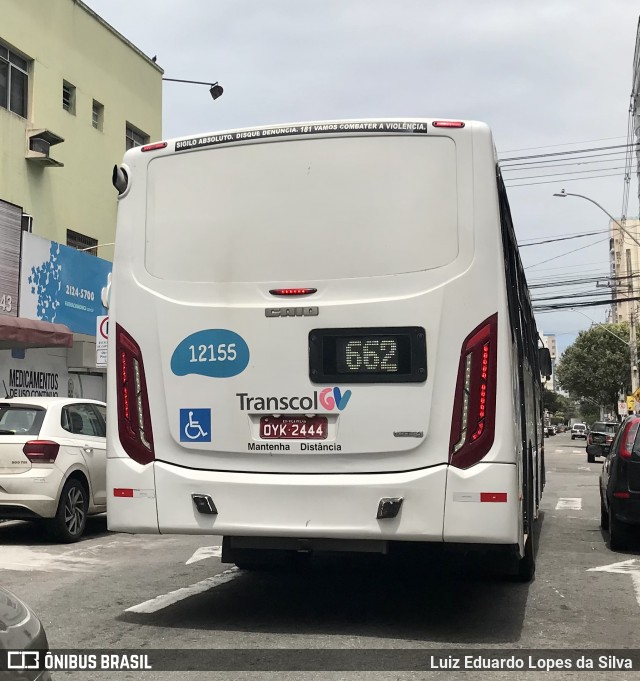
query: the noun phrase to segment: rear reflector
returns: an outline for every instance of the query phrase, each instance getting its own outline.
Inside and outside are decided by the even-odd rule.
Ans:
[[[157,142],[159,143],[155,143],[147,145],[141,147],[141,152],[145,152],[166,148],[167,146],[167,142]]]
[[[479,462],[487,453],[493,444],[495,427],[497,360],[497,313],[487,319],[470,333],[463,343],[459,365],[451,427],[450,444],[450,464],[459,468],[467,468]]]
[[[278,296],[290,296],[309,295],[317,292],[317,288],[282,288],[280,289],[271,289],[269,292],[270,294]]]
[[[60,445],[55,442],[47,440],[34,440],[26,442],[23,448],[23,452],[28,459],[33,463],[54,463],[59,452]]]
[[[630,493],[628,492],[614,492],[613,495],[615,498],[624,499],[629,499],[630,497]]]
[[[128,497],[133,498],[134,494],[134,490],[131,488],[114,488],[113,493],[113,497]]]
[[[507,493],[488,493],[480,493],[480,501],[490,503],[507,503]]]
[[[461,121],[435,121],[432,123],[433,127],[448,128],[463,128],[465,125],[465,123]]]

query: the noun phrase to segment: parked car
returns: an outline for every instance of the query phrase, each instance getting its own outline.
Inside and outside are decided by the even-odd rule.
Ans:
[[[640,536],[640,496],[640,439],[638,435],[640,428],[640,416],[633,415],[626,418],[616,433],[600,475],[601,526],[609,532],[609,542],[611,550],[620,550],[625,548],[633,534]],[[601,444],[592,444],[587,446],[587,453],[596,456],[601,454]]]
[[[52,397],[24,397],[0,401],[0,519],[15,519],[45,521],[56,538],[64,542],[76,542],[84,532],[87,515],[104,512],[106,507],[106,404],[95,400]]]
[[[572,426],[571,431],[571,440],[578,438],[582,438],[586,440],[587,438],[588,430],[586,424],[582,423],[577,423]]]
[[[41,670],[43,666],[44,652],[49,649],[47,638],[41,622],[29,607],[14,594],[0,587],[0,650],[22,651],[26,653],[32,652],[38,656],[38,660],[26,656],[25,661],[39,668],[15,672],[14,676],[8,672],[0,673],[0,678],[19,679],[26,681],[52,681],[49,672]]]
[[[601,445],[601,455],[596,455],[587,453],[588,462],[593,463],[596,456],[607,456],[612,442],[619,426],[618,422],[595,422],[592,426],[587,437],[587,446],[591,444],[597,444]]]
[[[545,425],[545,436],[553,436],[556,434],[556,430],[555,426],[551,425]]]

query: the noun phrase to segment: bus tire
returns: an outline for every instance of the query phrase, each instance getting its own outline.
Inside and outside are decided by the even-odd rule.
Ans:
[[[532,457],[529,455],[527,466],[527,480],[525,501],[526,503],[527,527],[527,538],[524,548],[524,555],[518,561],[516,577],[517,581],[524,583],[530,582],[534,579],[536,568],[534,531],[533,527],[534,523],[534,511],[533,478]]]

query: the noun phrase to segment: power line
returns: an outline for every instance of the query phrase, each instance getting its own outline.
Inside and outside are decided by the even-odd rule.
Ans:
[[[561,152],[554,152],[543,154],[530,155],[519,157],[514,157],[503,159],[499,159],[499,164],[506,162],[531,159],[534,158],[541,158],[561,156],[598,151],[605,151],[611,149],[615,149],[626,148],[630,146],[637,147],[639,143],[634,143],[631,145],[625,144],[591,148],[586,148]]]
[[[586,245],[572,250],[558,255],[548,259],[539,262],[524,268],[525,270],[530,269],[544,263],[569,255],[578,251],[583,250],[597,244],[609,240],[609,236],[608,238],[598,240]]]
[[[557,237],[539,241],[525,244],[523,243],[519,243],[519,248],[523,248],[529,246],[535,246],[554,242],[574,239],[581,238],[594,235],[603,233],[609,230],[597,230],[599,231],[588,232],[571,236]]]
[[[567,178],[560,181],[564,182],[577,181],[586,180],[597,179],[605,177],[618,177],[625,174],[623,173],[608,173],[610,174],[596,175],[591,177],[577,178]],[[518,187],[538,185],[543,184],[557,183],[561,180],[547,180],[547,181],[516,184],[509,183],[505,182],[505,186],[510,187]]]
[[[511,153],[521,151],[555,147],[572,145],[573,144],[580,144],[594,142],[611,140],[616,139],[625,139],[625,136],[618,136],[614,137],[609,137],[586,140],[573,142],[562,143],[532,147],[516,149],[505,150],[501,153]]]
[[[568,163],[563,163],[570,159],[545,159],[534,161],[504,165],[500,166],[503,173],[512,171],[516,172],[520,170],[530,170],[546,168],[551,168],[567,166],[593,164],[611,162],[618,159],[622,160],[626,159],[627,151],[621,152],[611,152],[603,154],[594,154],[577,157]],[[600,160],[589,160],[601,157],[614,157]]]
[[[586,307],[607,306],[620,303],[636,301],[640,300],[640,297],[636,296],[635,297],[617,298],[615,299],[611,298],[603,299],[599,301],[590,301],[580,302],[573,301],[566,303],[548,304],[537,306],[533,305],[534,312],[558,310],[576,307]]]
[[[612,167],[578,171],[564,171],[560,173],[545,173],[531,176],[517,177],[509,178],[512,180],[537,179],[547,177],[556,177],[591,173],[603,171],[618,170],[626,170],[626,166],[615,166],[617,167]]]

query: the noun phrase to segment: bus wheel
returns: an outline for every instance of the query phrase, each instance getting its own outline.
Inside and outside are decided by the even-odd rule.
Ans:
[[[516,577],[518,581],[525,583],[531,582],[534,578],[536,567],[535,557],[534,522],[534,506],[533,483],[532,456],[528,456],[526,495],[526,519],[525,528],[527,531],[527,539],[525,543],[523,557],[518,560],[517,571]]]

